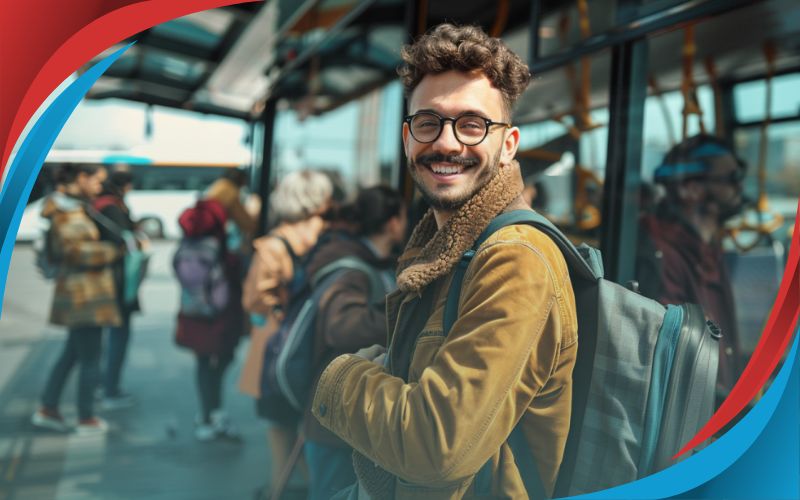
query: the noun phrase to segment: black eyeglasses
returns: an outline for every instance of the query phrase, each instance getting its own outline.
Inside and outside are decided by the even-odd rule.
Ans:
[[[420,112],[405,117],[404,122],[408,124],[412,137],[420,143],[431,143],[437,140],[441,134],[446,121],[450,121],[453,128],[454,135],[459,142],[467,146],[474,146],[479,144],[487,137],[490,127],[500,125],[510,129],[511,124],[493,121],[479,115],[467,113],[454,118],[441,116],[432,112]]]

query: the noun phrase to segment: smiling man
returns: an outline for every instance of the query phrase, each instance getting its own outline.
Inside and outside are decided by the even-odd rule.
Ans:
[[[555,244],[544,234],[526,224],[502,227],[479,244],[463,276],[455,322],[445,327],[445,306],[456,267],[495,217],[505,212],[530,208],[521,200],[522,180],[515,156],[519,142],[519,130],[510,124],[513,104],[530,82],[529,68],[497,38],[491,38],[478,28],[444,24],[403,49],[404,66],[400,70],[409,100],[410,115],[404,119],[403,136],[409,169],[419,190],[432,207],[415,229],[398,265],[398,291],[387,298],[388,353],[378,346],[336,358],[322,374],[312,407],[318,420],[352,446],[361,498],[465,498],[477,497],[524,498],[532,495],[530,479],[536,477],[539,489],[552,492],[569,428],[572,392],[571,376],[577,350],[577,324],[574,297],[565,261]]]

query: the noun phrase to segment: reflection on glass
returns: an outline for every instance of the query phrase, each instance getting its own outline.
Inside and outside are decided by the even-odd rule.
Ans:
[[[539,52],[538,57],[545,57],[559,52],[568,50],[583,40],[592,35],[606,32],[614,26],[617,0],[594,0],[585,2],[585,11],[581,7],[581,0],[570,2],[566,2],[547,13],[542,19],[539,30]],[[580,23],[584,23],[583,28]]]

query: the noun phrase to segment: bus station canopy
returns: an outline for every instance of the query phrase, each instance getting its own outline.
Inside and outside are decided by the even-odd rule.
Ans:
[[[721,80],[738,81],[764,73],[761,40],[768,38],[778,42],[778,71],[796,69],[800,63],[796,49],[797,19],[800,9],[792,0],[750,2],[721,0],[645,2],[632,10],[628,0],[599,0],[590,2],[591,36],[580,33],[576,2],[507,0],[267,0],[200,12],[150,28],[123,42],[136,41],[102,77],[86,96],[91,99],[118,98],[207,113],[250,119],[260,116],[268,99],[285,100],[302,116],[322,114],[397,79],[400,47],[412,36],[442,22],[478,24],[494,35],[501,35],[512,48],[529,62],[535,77],[555,68],[578,64],[581,57],[592,57],[590,102],[596,107],[608,105],[611,68],[610,48],[620,43],[656,33],[667,35],[651,38],[647,72],[658,77],[663,91],[680,88],[682,28],[696,21],[709,21],[698,24],[695,72],[698,81],[705,80],[704,55],[713,55]],[[570,112],[573,105],[570,84],[562,72],[559,78],[536,79],[519,103],[516,122],[527,123]],[[83,70],[123,44],[119,44],[86,65]],[[734,9],[733,15],[712,17]],[[747,31],[748,37],[729,36]],[[742,59],[757,63],[743,66]]]

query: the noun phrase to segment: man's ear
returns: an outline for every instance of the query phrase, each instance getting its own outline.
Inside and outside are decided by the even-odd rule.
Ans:
[[[510,164],[515,157],[519,146],[520,133],[518,127],[512,127],[505,132],[505,137],[501,151],[500,163],[505,165]]]

